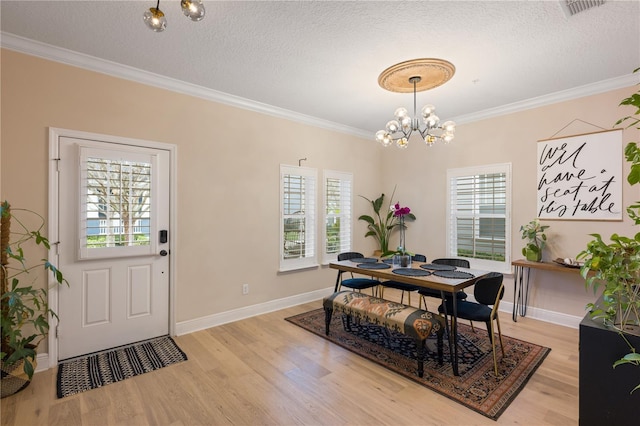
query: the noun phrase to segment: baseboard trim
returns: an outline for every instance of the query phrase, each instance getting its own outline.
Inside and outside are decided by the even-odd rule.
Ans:
[[[263,314],[314,301],[319,300],[333,292],[333,287],[329,287],[323,289],[274,300],[263,303],[240,308],[229,311],[177,323],[176,326],[176,335],[182,335],[236,321]]]
[[[39,372],[48,370],[49,368],[54,366],[49,366],[49,358],[48,353],[39,353],[36,355],[36,359],[37,365],[35,371],[35,372]]]
[[[176,323],[176,335],[183,335],[232,322],[314,301],[319,300],[333,292],[333,287],[327,288],[261,303],[191,320]],[[578,329],[582,317],[575,316],[534,307],[528,307],[526,317],[571,328]],[[38,353],[37,358],[37,365],[36,372],[44,371],[50,368],[48,353]],[[501,301],[500,311],[512,314],[513,302]]]
[[[527,313],[526,318],[530,318],[567,327],[571,328],[578,329],[583,317],[576,316],[529,306],[527,309]],[[500,304],[500,312],[507,312],[512,316],[513,308],[513,303],[511,302],[502,301]]]

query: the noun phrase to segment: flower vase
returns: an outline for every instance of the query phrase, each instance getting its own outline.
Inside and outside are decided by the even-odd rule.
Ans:
[[[400,235],[400,241],[397,250],[399,253],[404,254],[406,250],[405,241],[405,233],[404,218],[402,215],[399,219]]]
[[[405,238],[405,234],[404,217],[400,215],[399,219],[400,235],[400,240],[399,245],[397,249],[398,255],[397,263],[399,266],[404,268],[411,267],[411,256],[406,253]]]

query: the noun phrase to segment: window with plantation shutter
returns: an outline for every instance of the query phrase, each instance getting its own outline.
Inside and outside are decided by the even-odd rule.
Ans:
[[[510,240],[511,172],[511,164],[497,164],[493,165],[448,170],[447,175],[449,201],[448,205],[447,248],[448,255],[454,257],[467,258],[474,268],[504,272],[510,271]]]
[[[316,204],[317,170],[309,168],[280,165],[280,272],[317,266],[318,262],[316,252]]]
[[[151,241],[152,189],[155,158],[151,155],[136,153],[128,153],[124,159],[121,152],[82,147],[80,151],[81,177],[80,182],[81,204],[79,259],[148,255],[152,253]]]
[[[351,251],[352,239],[352,221],[351,217],[352,207],[352,189],[353,175],[349,173],[325,170],[323,174],[323,181],[324,185],[323,198],[324,203],[323,214],[323,234],[322,239],[323,243],[322,262],[324,264],[337,260],[337,255],[342,252]]]

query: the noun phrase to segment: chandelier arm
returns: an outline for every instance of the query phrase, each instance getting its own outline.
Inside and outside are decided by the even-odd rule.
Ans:
[[[427,138],[427,136],[431,136],[437,139],[437,140],[441,140],[442,138],[441,136],[435,135],[429,132],[434,129],[438,129],[440,127],[435,127],[429,128],[431,127],[427,127],[423,130],[419,130],[419,132],[423,139]]]

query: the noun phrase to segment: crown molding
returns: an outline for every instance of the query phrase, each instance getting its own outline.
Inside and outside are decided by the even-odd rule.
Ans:
[[[187,95],[304,124],[366,139],[372,139],[372,132],[325,120],[207,88],[99,58],[0,31],[0,46],[7,49],[104,74],[133,81]],[[635,85],[640,83],[640,75],[631,74],[610,79],[493,108],[451,118],[458,125],[474,122],[588,96]]]
[[[614,78],[561,91],[501,106],[451,118],[458,125],[487,119],[540,107],[584,97],[632,86],[640,83],[640,74],[630,74],[623,76]]]
[[[364,138],[371,139],[371,132],[355,128],[266,104],[200,86],[114,62],[18,36],[0,31],[0,46],[10,50],[112,76],[211,101],[284,119],[316,127]]]

